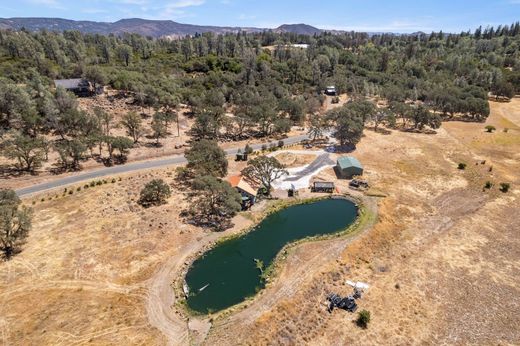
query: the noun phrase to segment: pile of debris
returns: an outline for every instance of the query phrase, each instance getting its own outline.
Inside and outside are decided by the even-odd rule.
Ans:
[[[332,293],[327,296],[327,299],[330,303],[328,309],[329,312],[332,312],[335,307],[338,308],[346,310],[350,312],[355,312],[357,309],[357,305],[355,301],[354,295],[350,295],[344,298],[334,293]]]
[[[358,179],[352,179],[354,180],[350,181],[349,186],[351,189],[360,190],[365,190],[369,188],[369,185],[367,181],[366,180]]]
[[[333,311],[334,308],[338,308],[343,309],[350,312],[355,312],[357,309],[357,305],[356,300],[361,298],[364,291],[365,291],[369,288],[368,284],[361,282],[354,282],[347,280],[346,283],[354,288],[353,294],[347,296],[343,298],[335,293],[330,293],[327,297],[329,304],[328,309],[329,313]]]

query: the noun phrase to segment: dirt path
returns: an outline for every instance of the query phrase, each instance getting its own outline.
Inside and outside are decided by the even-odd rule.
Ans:
[[[161,331],[167,339],[168,345],[184,345],[189,343],[189,334],[188,321],[176,311],[175,306],[176,301],[173,290],[172,284],[174,280],[182,270],[182,268],[192,255],[199,253],[205,247],[222,237],[238,232],[242,229],[247,226],[247,220],[243,220],[246,224],[244,227],[244,222],[238,222],[236,226],[230,230],[223,232],[213,232],[201,239],[189,243],[184,246],[180,246],[175,249],[175,253],[168,260],[153,276],[149,281],[149,287],[146,302],[146,309],[149,323],[153,326]]]
[[[182,267],[191,255],[198,253],[204,247],[225,234],[219,233],[213,233],[200,241],[191,243],[181,249],[177,248],[179,252],[171,257],[151,279],[148,292],[146,308],[150,324],[159,329],[166,337],[169,345],[184,345],[190,342],[190,333],[187,320],[174,309],[175,299],[172,287],[173,280],[182,269]],[[362,227],[362,230],[353,237],[346,237],[340,240],[334,239],[319,242],[319,251],[313,253],[312,258],[304,261],[298,260],[298,269],[289,273],[284,272],[259,296],[255,299],[253,304],[228,318],[218,322],[219,328],[230,323],[238,323],[249,324],[260,315],[282,299],[287,298],[305,282],[309,280],[322,264],[337,257],[352,240],[371,228],[377,219],[377,200],[372,198],[363,198],[370,217]],[[198,338],[200,342],[205,338],[205,334]],[[240,229],[235,229],[230,232],[236,232]]]

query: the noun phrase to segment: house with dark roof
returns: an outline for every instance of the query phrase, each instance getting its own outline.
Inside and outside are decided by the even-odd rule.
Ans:
[[[96,91],[92,85],[88,80],[80,78],[75,79],[63,79],[54,81],[56,88],[60,87],[65,89],[75,94],[80,97],[86,97],[94,95]]]
[[[364,170],[362,164],[354,157],[346,156],[338,158],[335,168],[336,173],[339,178],[347,179],[351,179],[355,176],[361,176]]]

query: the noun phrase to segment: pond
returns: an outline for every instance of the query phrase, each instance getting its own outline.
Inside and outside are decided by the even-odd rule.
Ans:
[[[354,222],[357,216],[357,206],[352,202],[345,199],[326,199],[306,204],[295,205],[281,210],[269,215],[252,230],[244,235],[222,242],[196,260],[188,271],[185,279],[190,292],[187,299],[188,307],[197,312],[204,313],[215,312],[239,303],[266,286],[262,276],[262,271],[271,264],[280,250],[287,244],[309,236],[316,236],[335,233],[345,229]]]

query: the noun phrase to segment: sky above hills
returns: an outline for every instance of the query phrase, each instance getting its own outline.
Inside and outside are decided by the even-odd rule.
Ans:
[[[506,24],[520,20],[520,0],[390,0],[331,0],[327,1],[305,0],[113,0],[90,0],[86,1],[66,0],[0,0],[0,17],[55,17],[78,20],[108,21],[112,22],[124,18],[167,19],[190,24],[228,26],[249,26],[273,28],[286,23],[305,23],[324,29],[352,30],[378,32],[384,31],[405,33],[419,31],[434,31],[458,32],[475,28],[479,26]]]

